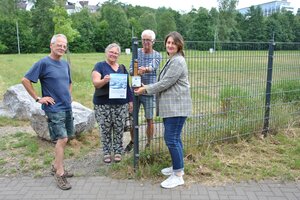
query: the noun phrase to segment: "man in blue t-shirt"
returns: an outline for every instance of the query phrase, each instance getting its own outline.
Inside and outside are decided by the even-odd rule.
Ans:
[[[74,136],[74,129],[72,109],[71,104],[72,100],[71,96],[72,84],[69,64],[60,58],[65,54],[67,47],[67,39],[65,35],[61,34],[57,34],[52,37],[50,44],[51,53],[34,64],[25,75],[22,79],[22,83],[27,91],[36,102],[41,104],[42,109],[44,110],[48,120],[49,133],[52,141],[55,142],[55,159],[50,172],[53,174],[57,184],[60,189],[65,190],[71,189],[71,186],[65,177],[72,177],[73,174],[64,170],[63,161],[65,147],[69,138]],[[32,84],[38,82],[39,79],[40,81],[42,92],[42,97],[39,97]]]

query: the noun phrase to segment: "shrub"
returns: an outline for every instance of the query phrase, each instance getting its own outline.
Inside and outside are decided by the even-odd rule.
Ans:
[[[0,53],[5,53],[7,51],[8,47],[2,43],[0,41]]]

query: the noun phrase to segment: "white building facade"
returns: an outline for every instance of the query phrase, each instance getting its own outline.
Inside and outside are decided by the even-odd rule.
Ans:
[[[290,2],[289,2],[286,0],[277,0],[273,1],[261,4],[256,5],[252,5],[256,7],[259,6],[262,10],[264,16],[269,16],[274,13],[279,12],[283,11],[281,10],[285,10],[289,11],[294,12],[294,7],[290,6]],[[238,9],[239,12],[244,15],[249,11],[250,7],[248,7],[244,8]]]

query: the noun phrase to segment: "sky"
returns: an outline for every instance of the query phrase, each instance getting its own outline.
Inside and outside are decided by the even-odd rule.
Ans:
[[[150,7],[154,8],[163,7],[163,6],[168,8],[170,7],[174,10],[186,12],[189,12],[192,8],[193,7],[197,9],[200,7],[203,7],[209,9],[212,7],[217,7],[217,0],[164,0],[118,0],[118,2],[122,2],[128,4],[132,4],[133,6],[137,5]],[[270,2],[273,0],[239,0],[239,4],[237,6],[238,10],[240,8],[249,7],[252,5],[260,4],[263,3]],[[287,1],[291,3],[290,5],[294,7],[295,7],[294,13],[295,12],[296,12],[298,7],[299,9],[300,7],[300,0],[289,0]],[[106,1],[107,0],[89,0],[89,5],[94,5],[98,3],[98,2],[102,3]]]

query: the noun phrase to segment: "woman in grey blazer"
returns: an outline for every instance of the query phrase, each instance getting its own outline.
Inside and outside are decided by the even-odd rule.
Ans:
[[[182,129],[187,117],[192,114],[192,102],[190,92],[190,85],[188,79],[188,71],[186,61],[185,61],[183,49],[184,43],[182,36],[177,32],[171,32],[166,37],[164,41],[169,58],[158,76],[158,80],[155,84],[144,85],[141,87],[134,90],[136,94],[157,94],[157,114],[163,118],[164,128],[165,128],[164,135],[165,142],[169,150],[172,161],[172,166],[161,170],[162,174],[170,176],[160,184],[164,188],[172,188],[184,184],[183,176],[184,174],[183,147],[182,141],[181,139]]]

